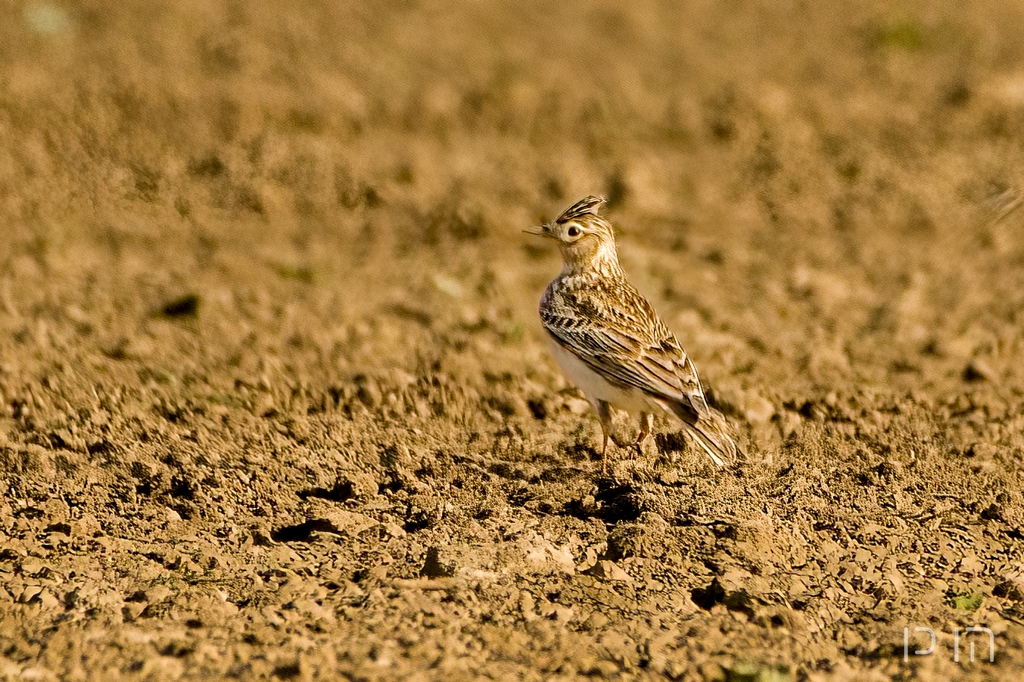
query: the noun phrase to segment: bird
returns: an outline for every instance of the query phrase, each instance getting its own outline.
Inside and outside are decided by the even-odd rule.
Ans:
[[[599,416],[602,433],[602,472],[607,472],[607,446],[612,433],[611,407],[639,415],[640,429],[634,445],[639,452],[653,430],[653,414],[669,413],[681,422],[685,434],[721,468],[735,463],[739,452],[725,417],[708,403],[694,363],[648,301],[631,285],[619,263],[612,224],[599,213],[606,199],[591,195],[572,204],[557,219],[523,231],[556,241],[564,263],[561,273],[547,286],[539,305],[540,318],[559,367],[580,389]]]

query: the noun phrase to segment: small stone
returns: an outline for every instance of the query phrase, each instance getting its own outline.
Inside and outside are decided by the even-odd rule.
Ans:
[[[587,571],[587,575],[610,581],[632,582],[633,579],[620,567],[612,561],[602,560],[596,563],[592,568]]]
[[[592,632],[599,632],[609,625],[611,621],[609,617],[599,611],[593,611],[586,619],[583,624],[583,629]]]
[[[34,576],[42,571],[46,566],[43,562],[35,558],[29,558],[23,560],[20,567],[23,574]]]
[[[348,470],[340,473],[335,484],[335,490],[347,500],[352,499],[359,501],[369,500],[378,494],[379,484],[375,477],[367,472],[356,470]]]
[[[993,588],[993,595],[997,597],[1019,602],[1024,602],[1024,579],[1015,576],[998,584]]]
[[[409,505],[405,528],[409,530],[419,530],[434,527],[440,522],[443,516],[443,507],[435,496],[426,494],[416,494],[409,497]]]
[[[535,600],[532,594],[526,590],[522,590],[520,593],[519,606],[525,620],[530,621],[535,620],[537,616],[535,609]]]
[[[548,617],[556,621],[563,623],[567,623],[575,617],[575,606],[566,606],[559,604],[554,604],[551,613]]]
[[[196,293],[189,293],[169,301],[155,311],[155,314],[167,318],[194,318],[198,316],[201,299]]]
[[[384,529],[390,536],[395,537],[403,537],[407,535],[406,531],[395,523],[391,522],[382,524]]]
[[[375,526],[379,525],[377,521],[367,515],[338,508],[337,505],[315,498],[309,498],[305,504],[305,515],[309,523],[313,524],[315,531],[356,537],[361,533]]]
[[[24,588],[18,599],[19,602],[24,604],[31,603],[42,591],[44,587],[37,585],[29,585]]]
[[[145,591],[145,600],[149,603],[159,603],[169,598],[172,593],[171,589],[165,585],[158,585]]]
[[[973,382],[980,381],[995,381],[997,378],[997,374],[988,362],[981,358],[973,358],[968,363],[963,372],[963,377],[965,381]]]
[[[431,547],[427,551],[423,567],[421,568],[420,575],[429,578],[437,578],[450,577],[455,574],[455,565],[452,563],[442,563],[439,550],[435,547]]]
[[[51,498],[42,505],[44,515],[51,523],[64,522],[70,517],[70,512],[68,504],[62,499],[58,498]]]
[[[134,621],[140,618],[142,613],[146,609],[147,604],[143,602],[131,602],[124,605],[121,610],[124,620],[130,622]]]
[[[39,596],[43,609],[51,610],[56,609],[62,606],[62,602],[53,594],[48,590],[43,590]]]

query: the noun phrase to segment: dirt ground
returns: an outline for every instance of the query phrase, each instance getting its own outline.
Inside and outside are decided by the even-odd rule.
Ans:
[[[1024,5],[1017,0],[936,3],[607,0],[589,3],[399,0],[369,3],[234,0],[8,2],[0,10],[0,679],[431,679],[1024,680]],[[535,310],[542,291],[561,266],[556,251],[520,232],[590,192],[607,195],[624,266],[695,359],[714,400],[736,426],[750,461],[719,472],[665,421],[641,458],[618,451],[606,477],[599,471],[597,419],[550,359]]]

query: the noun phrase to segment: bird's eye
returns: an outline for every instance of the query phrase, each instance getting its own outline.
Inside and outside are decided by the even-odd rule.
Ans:
[[[579,228],[574,225],[567,228],[567,236],[574,238],[579,236],[580,232]]]

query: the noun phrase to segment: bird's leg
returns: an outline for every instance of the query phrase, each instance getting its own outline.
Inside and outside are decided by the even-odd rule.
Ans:
[[[602,430],[603,442],[601,454],[602,458],[602,473],[607,473],[607,466],[606,453],[609,439],[612,434],[612,424],[611,411],[609,403],[605,401],[597,401],[597,410]]]
[[[653,414],[646,412],[642,412],[640,415],[640,430],[636,442],[634,444],[638,455],[643,453],[643,444],[647,438],[651,435],[653,427]]]

